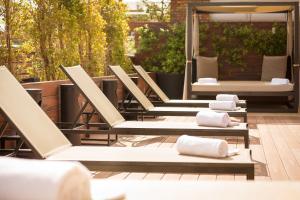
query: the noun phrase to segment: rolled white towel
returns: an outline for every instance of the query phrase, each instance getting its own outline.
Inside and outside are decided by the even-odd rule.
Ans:
[[[237,95],[229,94],[219,94],[216,96],[216,100],[219,101],[234,101],[236,103],[240,102],[239,101],[239,99]]]
[[[209,102],[209,108],[213,110],[219,110],[234,111],[240,109],[235,105],[237,104],[233,101],[213,101]]]
[[[271,83],[273,85],[280,85],[289,84],[290,83],[289,79],[281,78],[272,78]]]
[[[198,137],[183,135],[178,138],[176,143],[176,147],[177,151],[181,154],[199,156],[212,157],[221,158],[237,154],[239,150],[233,149],[235,150],[229,150],[229,149],[227,141],[219,139],[202,138]]]
[[[232,122],[228,114],[229,113],[220,113],[212,111],[201,111],[197,113],[196,117],[196,121],[198,125],[202,126],[221,127],[225,128],[225,127],[238,125],[240,123],[236,122]]]
[[[31,160],[12,158],[0,158],[0,182],[2,183],[0,189],[0,199],[7,200],[5,199],[16,200],[42,200],[81,200],[91,199],[90,188],[90,184],[91,174],[84,166],[79,163],[75,162],[35,160]]]
[[[198,81],[198,83],[217,83],[217,79],[215,78],[199,78]]]

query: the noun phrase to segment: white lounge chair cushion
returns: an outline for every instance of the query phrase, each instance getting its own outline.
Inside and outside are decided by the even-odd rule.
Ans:
[[[215,85],[211,85],[195,83],[192,84],[192,91],[209,92],[282,92],[293,91],[293,86],[295,85],[291,83],[282,85],[274,85],[269,81],[220,81]]]

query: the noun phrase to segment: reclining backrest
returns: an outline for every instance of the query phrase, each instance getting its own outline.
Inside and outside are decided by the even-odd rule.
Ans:
[[[166,102],[170,100],[167,96],[159,87],[154,81],[142,67],[137,65],[135,65],[133,66],[136,71],[149,86],[158,96],[163,102]]]
[[[144,109],[148,110],[154,107],[154,106],[151,102],[145,95],[130,78],[123,69],[119,66],[109,66],[111,70],[125,86],[132,94],[136,99],[143,107]]]
[[[107,122],[109,126],[113,126],[121,122],[125,121],[125,120],[119,112],[109,100],[103,93],[100,89],[80,65],[76,66],[70,67],[65,67],[61,66],[62,69],[74,84],[79,88],[81,92],[86,98],[94,107],[99,113],[103,119]]]
[[[14,125],[25,141],[40,158],[45,158],[58,151],[71,146],[71,143],[67,139],[57,127],[46,114],[25,90],[22,86],[9,71],[6,67],[0,66],[0,107],[2,111],[6,116]]]

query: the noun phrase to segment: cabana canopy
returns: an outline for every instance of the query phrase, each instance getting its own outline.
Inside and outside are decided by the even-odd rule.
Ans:
[[[199,55],[199,19],[198,14],[255,14],[282,13],[286,14],[287,18],[287,55],[290,55],[292,59],[293,69],[293,79],[295,82],[294,90],[296,99],[297,99],[296,104],[298,107],[299,91],[299,43],[299,2],[295,0],[285,0],[279,1],[271,0],[257,1],[259,0],[237,1],[239,2],[231,1],[222,1],[214,0],[216,1],[204,2],[192,2],[187,4],[186,29],[186,61],[185,78],[183,99],[190,99],[192,91],[191,82],[192,84],[192,59]]]
[[[236,6],[232,5],[228,5],[224,6],[199,6],[195,7],[197,11],[197,13],[267,13],[282,12],[286,12],[292,10],[292,6],[264,6],[250,5]]]

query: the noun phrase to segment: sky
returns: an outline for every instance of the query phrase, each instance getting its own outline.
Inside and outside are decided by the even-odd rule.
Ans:
[[[124,3],[129,3],[142,2],[142,0],[123,0]],[[148,1],[155,2],[159,2],[162,0],[150,0]]]
[[[129,10],[136,10],[138,8],[142,8],[144,7],[142,1],[143,0],[121,0],[126,4],[127,4]],[[161,2],[161,0],[149,0],[147,1],[154,2]]]

